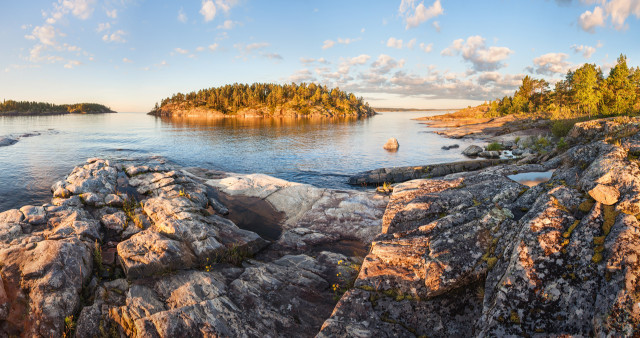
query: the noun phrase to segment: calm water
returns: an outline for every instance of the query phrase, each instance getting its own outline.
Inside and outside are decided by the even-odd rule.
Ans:
[[[41,135],[21,138],[15,145],[0,148],[0,211],[28,204],[41,204],[50,200],[49,186],[57,180],[64,178],[74,166],[91,157],[123,158],[134,157],[163,156],[172,162],[185,166],[195,166],[241,173],[262,173],[293,181],[307,183],[322,187],[346,188],[347,177],[361,171],[383,167],[426,164],[462,160],[461,150],[470,143],[466,141],[446,139],[429,132],[425,126],[410,119],[439,113],[433,112],[395,112],[382,114],[366,119],[235,119],[162,119],[139,113],[125,113],[98,115],[75,115],[40,117],[0,117],[0,136],[15,135],[37,132]],[[382,150],[382,146],[390,136],[397,137],[401,148],[393,153]],[[460,149],[441,150],[441,145],[460,144]]]

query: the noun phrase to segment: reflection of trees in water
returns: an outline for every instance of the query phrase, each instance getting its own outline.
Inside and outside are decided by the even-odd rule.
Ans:
[[[250,127],[274,127],[293,126],[316,125],[349,124],[365,118],[351,117],[253,117],[203,117],[195,116],[193,117],[163,117],[159,118],[163,123],[167,123],[177,127],[190,128],[202,128],[206,129],[210,127],[245,128]]]

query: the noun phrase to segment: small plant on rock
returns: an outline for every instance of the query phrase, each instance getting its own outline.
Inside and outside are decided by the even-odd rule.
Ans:
[[[73,315],[65,317],[64,322],[65,326],[64,327],[63,337],[65,338],[69,337],[73,337],[76,329],[76,323],[74,319]]]
[[[93,255],[94,265],[98,271],[99,274],[101,274],[104,268],[102,264],[101,246],[100,245],[97,241],[94,242]]]
[[[487,147],[487,151],[499,151],[503,149],[503,145],[497,142],[491,142]]]

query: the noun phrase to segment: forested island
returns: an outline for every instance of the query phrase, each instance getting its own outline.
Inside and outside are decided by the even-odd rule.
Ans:
[[[162,116],[324,116],[370,116],[375,114],[374,110],[360,97],[336,88],[331,89],[313,83],[289,84],[280,85],[267,83],[241,84],[235,84],[194,91],[186,94],[178,93],[157,103],[149,115]]]
[[[82,103],[57,105],[43,102],[17,101],[11,100],[4,100],[0,105],[0,116],[17,116],[40,115],[80,114],[90,114],[117,113],[106,106],[100,104],[90,103]]]
[[[511,116],[519,120],[523,118],[530,119],[547,119],[551,121],[549,125],[554,135],[560,137],[565,136],[575,123],[595,118],[624,115],[634,115],[640,113],[640,67],[628,67],[626,55],[620,55],[615,66],[611,68],[606,78],[600,66],[593,64],[586,63],[577,69],[568,71],[564,80],[558,81],[551,90],[550,84],[544,79],[535,79],[529,76],[524,77],[521,85],[515,92],[513,96],[508,96],[473,107],[467,108],[454,113],[433,117],[423,118],[433,120],[495,118]]]

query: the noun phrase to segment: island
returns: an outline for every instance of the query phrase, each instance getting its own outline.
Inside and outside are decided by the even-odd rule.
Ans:
[[[64,104],[59,105],[42,102],[4,100],[0,105],[0,116],[24,116],[47,115],[80,114],[92,114],[117,113],[104,105],[93,103],[86,103]]]
[[[194,91],[187,94],[179,93],[164,99],[147,114],[161,117],[176,116],[208,116],[215,117],[238,116],[250,117],[277,116],[323,116],[327,117],[342,116],[349,116],[366,117],[374,115],[375,111],[365,102],[363,98],[336,88],[330,89],[326,86],[317,85],[313,83],[289,84],[275,84],[267,83],[241,84],[235,84]]]

